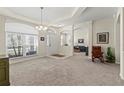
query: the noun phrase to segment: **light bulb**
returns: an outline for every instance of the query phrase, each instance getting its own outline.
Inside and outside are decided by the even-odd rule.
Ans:
[[[47,30],[49,28],[45,27],[44,26],[43,30]]]
[[[43,29],[39,27],[38,30],[42,30]]]
[[[39,26],[34,27],[38,30],[39,28]]]
[[[40,27],[42,30],[43,26],[42,25],[38,27]]]

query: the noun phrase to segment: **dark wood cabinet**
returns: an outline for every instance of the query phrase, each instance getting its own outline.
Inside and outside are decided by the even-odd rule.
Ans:
[[[0,57],[0,86],[5,86],[10,85],[9,78],[9,58],[4,57]]]

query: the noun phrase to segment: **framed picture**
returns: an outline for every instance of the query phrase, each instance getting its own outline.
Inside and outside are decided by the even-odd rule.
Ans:
[[[40,37],[40,40],[43,41],[46,39],[44,37]]]
[[[109,32],[103,32],[101,33],[97,33],[97,43],[100,44],[108,44],[109,42]]]
[[[84,39],[78,39],[78,43],[84,43]]]

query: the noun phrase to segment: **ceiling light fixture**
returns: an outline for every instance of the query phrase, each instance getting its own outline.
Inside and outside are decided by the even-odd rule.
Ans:
[[[43,13],[43,7],[40,7],[41,11],[41,24],[35,27],[37,30],[41,31],[45,31],[49,28],[47,26],[43,25],[42,21]]]

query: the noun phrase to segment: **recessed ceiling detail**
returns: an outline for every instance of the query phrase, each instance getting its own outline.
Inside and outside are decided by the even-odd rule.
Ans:
[[[74,24],[75,22],[79,23],[80,22],[94,20],[98,20],[96,19],[111,17],[116,13],[117,9],[118,8],[108,7],[87,7],[89,8],[83,7],[44,7],[43,12],[43,23],[47,24],[45,25],[55,26],[63,24],[62,25]],[[5,8],[0,8],[0,14],[2,14],[1,10],[4,9],[5,9],[10,13],[6,16],[11,15],[12,17],[12,14],[18,15],[21,16],[16,18],[24,17],[21,19],[26,19],[27,17],[27,21],[30,21],[38,24],[39,22],[40,24],[40,7],[9,7]],[[4,15],[6,14],[8,13],[4,13]]]

